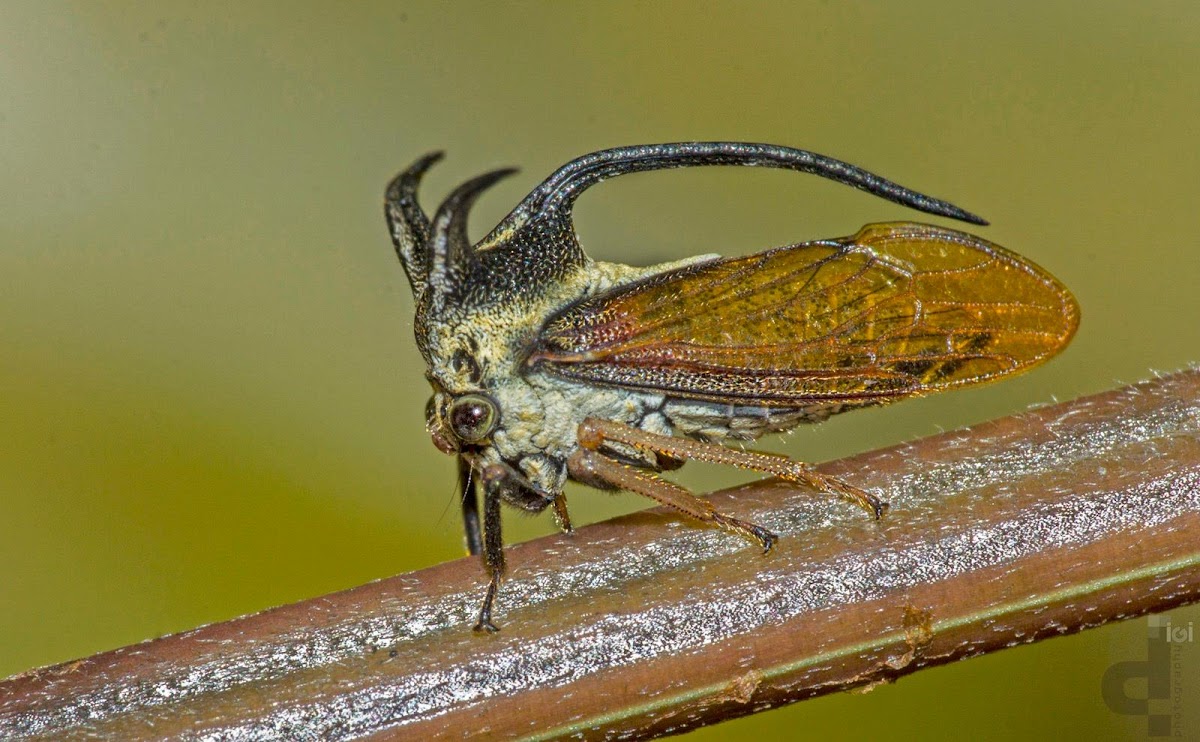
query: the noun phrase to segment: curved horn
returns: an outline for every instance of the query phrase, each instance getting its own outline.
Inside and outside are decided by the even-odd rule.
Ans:
[[[559,221],[570,225],[572,204],[584,190],[606,179],[628,173],[671,168],[703,166],[751,166],[781,168],[814,174],[866,191],[880,197],[924,212],[977,224],[988,224],[985,220],[950,203],[913,191],[863,169],[839,160],[804,150],[766,144],[731,142],[686,142],[623,147],[600,151],[575,159],[557,170],[525,198],[480,244],[486,247],[504,239],[528,223],[546,221]]]
[[[515,167],[488,172],[458,186],[439,207],[433,221],[429,241],[429,270],[427,280],[429,288],[433,291],[435,306],[440,304],[447,295],[461,287],[476,257],[467,235],[467,218],[471,207],[482,192],[498,181],[516,172]]]
[[[418,203],[417,192],[421,179],[430,166],[442,159],[444,152],[436,151],[423,156],[398,175],[389,183],[385,193],[385,213],[394,246],[415,295],[419,296],[424,290],[429,272],[428,245],[430,226],[429,219]]]

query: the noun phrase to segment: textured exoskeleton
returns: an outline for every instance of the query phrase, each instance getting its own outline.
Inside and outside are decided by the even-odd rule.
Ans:
[[[636,491],[694,517],[752,537],[768,550],[776,536],[761,527],[716,511],[705,501],[656,475],[689,459],[721,462],[778,476],[853,500],[879,517],[885,505],[869,494],[787,458],[720,446],[725,439],[749,440],[846,410],[996,378],[1029,368],[1059,351],[1074,333],[1079,311],[1069,292],[1035,264],[978,237],[931,225],[903,223],[869,225],[850,237],[791,245],[744,258],[694,257],[645,269],[590,260],[581,249],[572,220],[572,205],[584,189],[613,176],[654,169],[717,165],[775,167],[816,174],[925,212],[977,224],[987,222],[946,202],[924,196],[849,164],[803,150],[760,144],[709,141],[606,149],[569,162],[540,184],[476,246],[467,241],[467,215],[478,195],[514,170],[495,170],[464,183],[446,197],[431,221],[417,203],[420,178],[442,155],[433,152],[414,163],[388,186],[385,209],[394,243],[416,298],[416,337],[434,393],[427,409],[427,427],[438,449],[458,456],[467,542],[471,554],[482,553],[490,579],[476,629],[495,630],[490,613],[505,566],[500,529],[501,501],[534,513],[552,506],[563,528],[570,529],[562,485],[570,478],[599,487]]]

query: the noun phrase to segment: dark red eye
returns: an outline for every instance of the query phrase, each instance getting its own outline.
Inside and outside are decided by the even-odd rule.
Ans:
[[[495,402],[486,396],[477,394],[467,394],[457,399],[451,404],[448,415],[450,428],[459,439],[467,443],[474,443],[486,439],[494,430],[498,422],[499,413]]]

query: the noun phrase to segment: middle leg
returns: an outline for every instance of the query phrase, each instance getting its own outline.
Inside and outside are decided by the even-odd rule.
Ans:
[[[684,488],[652,474],[614,460],[596,451],[580,447],[568,460],[568,469],[575,478],[585,481],[602,481],[628,491],[648,497],[702,521],[711,522],[727,529],[755,539],[762,545],[764,553],[770,551],[777,539],[776,535],[763,527],[718,512],[711,503],[698,497]]]

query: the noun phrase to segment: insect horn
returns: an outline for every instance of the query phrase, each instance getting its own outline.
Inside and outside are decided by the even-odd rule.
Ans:
[[[737,142],[683,142],[614,148],[586,155],[562,166],[528,195],[479,245],[485,248],[504,241],[522,230],[552,223],[555,231],[568,227],[565,231],[573,233],[571,226],[571,210],[574,202],[584,190],[609,178],[629,173],[672,168],[704,166],[750,166],[780,168],[815,174],[868,192],[885,199],[925,212],[976,224],[987,224],[986,220],[945,201],[916,192],[849,163],[808,151],[775,145]]]
[[[415,296],[420,296],[424,291],[428,278],[429,266],[428,243],[430,231],[429,218],[419,204],[417,196],[418,187],[425,172],[443,157],[444,152],[434,151],[423,156],[394,178],[387,187],[385,197],[385,213],[394,245]]]
[[[433,220],[428,244],[429,256],[429,269],[427,279],[427,292],[431,301],[430,307],[436,315],[444,305],[446,299],[467,287],[467,279],[473,272],[479,260],[467,237],[467,218],[471,207],[482,192],[498,181],[516,172],[515,168],[506,168],[485,173],[458,186],[440,205]]]

